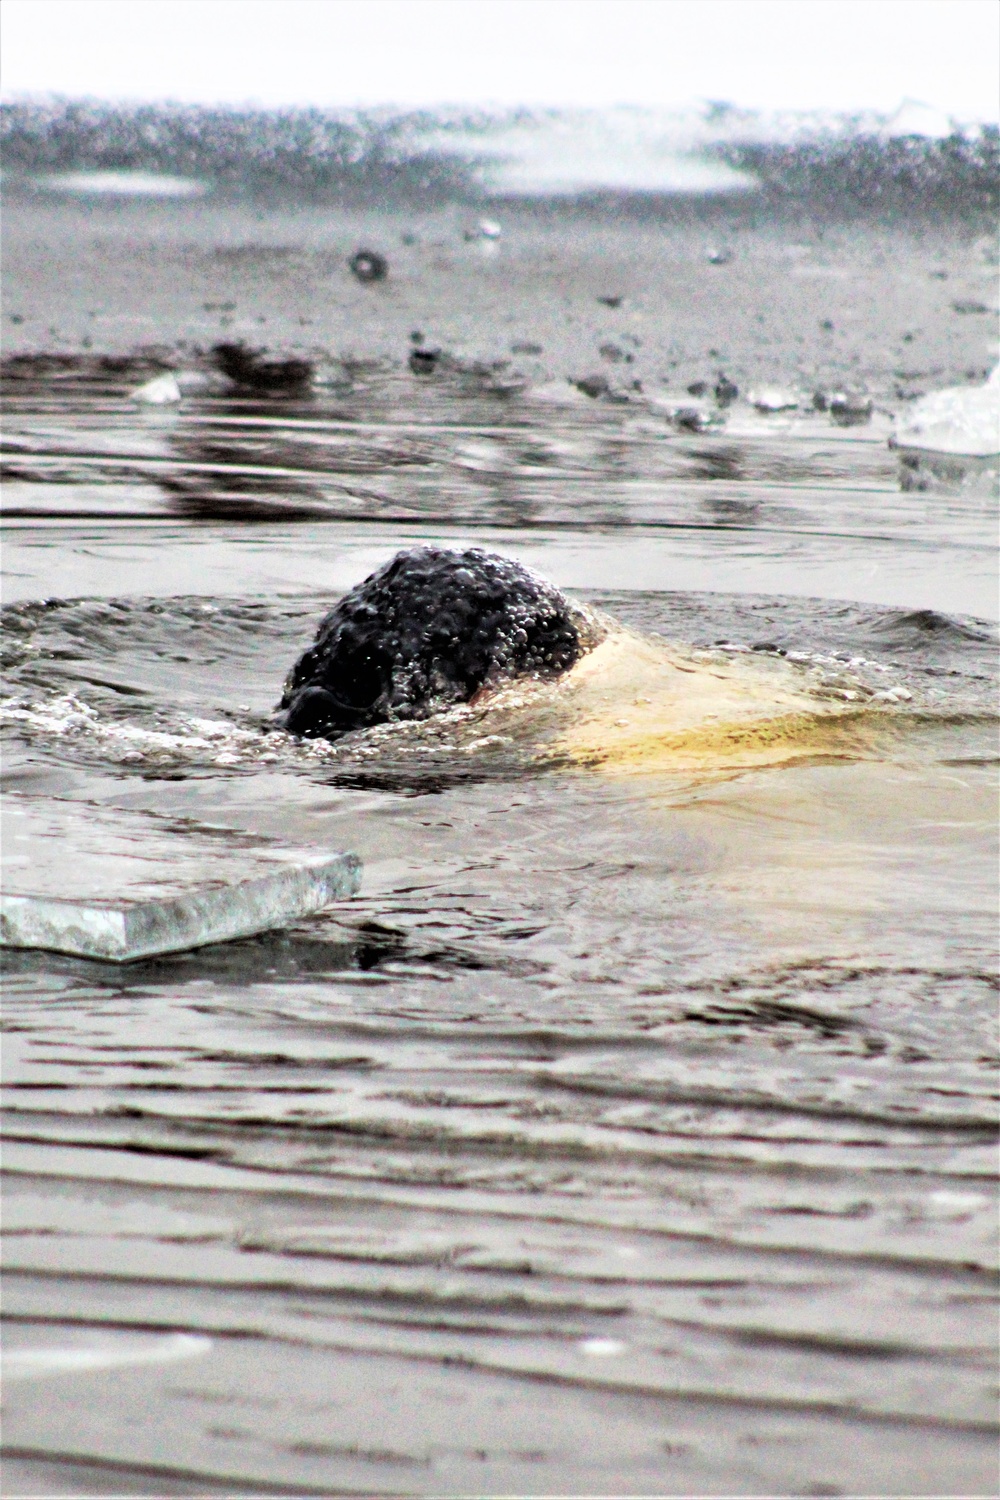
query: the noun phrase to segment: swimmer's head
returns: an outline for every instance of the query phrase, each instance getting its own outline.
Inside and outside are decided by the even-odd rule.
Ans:
[[[388,721],[425,718],[445,708],[470,700],[482,690],[522,676],[553,678],[570,669],[600,636],[593,621],[551,584],[514,561],[475,548],[462,552],[427,547],[404,551],[346,595],[320,625],[315,644],[301,656],[289,675],[283,692],[284,728],[297,736],[334,738],[350,730]]]

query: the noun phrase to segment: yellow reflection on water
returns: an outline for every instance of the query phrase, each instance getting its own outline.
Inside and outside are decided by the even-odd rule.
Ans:
[[[781,764],[807,757],[830,755],[850,757],[872,752],[875,736],[874,716],[863,707],[861,687],[830,691],[781,659],[755,657],[726,661],[704,654],[683,652],[618,630],[585,657],[559,687],[560,696],[569,720],[552,747],[557,754],[612,774],[712,771]]]

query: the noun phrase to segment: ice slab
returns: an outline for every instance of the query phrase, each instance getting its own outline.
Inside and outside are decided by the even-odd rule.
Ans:
[[[973,458],[989,458],[1000,454],[1000,365],[984,385],[976,387],[951,387],[932,393],[917,402],[910,413],[898,423],[893,444],[902,451],[923,452]]]
[[[178,403],[182,398],[181,387],[174,373],[167,373],[151,379],[132,392],[133,399],[146,404],[162,405]]]
[[[355,855],[308,848],[286,848],[228,830],[214,830],[148,813],[126,813],[84,804],[6,795],[2,807],[2,892],[0,896],[0,945],[43,949],[120,962],[174,952],[279,928],[354,894],[360,885],[361,862]]]

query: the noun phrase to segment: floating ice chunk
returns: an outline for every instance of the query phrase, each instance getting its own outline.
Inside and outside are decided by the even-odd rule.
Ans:
[[[703,401],[693,400],[689,397],[672,397],[668,395],[653,395],[645,403],[649,411],[663,415],[678,431],[699,433],[719,428],[724,424],[724,418],[715,406]]]
[[[758,411],[767,413],[780,412],[797,409],[799,402],[798,396],[794,393],[777,387],[765,387],[751,391],[748,398],[750,402]]]
[[[827,403],[832,421],[839,426],[847,426],[864,425],[870,421],[873,410],[873,400],[864,393],[847,391],[836,391],[829,396]]]
[[[982,1193],[945,1190],[938,1190],[928,1194],[921,1203],[922,1212],[921,1217],[938,1219],[946,1221],[961,1221],[989,1208],[989,1199]]]
[[[152,172],[112,170],[108,171],[82,171],[49,175],[36,179],[37,185],[45,191],[84,195],[149,198],[154,197],[179,198],[200,196],[208,192],[208,185],[198,180]]]
[[[152,379],[133,391],[133,399],[145,404],[160,405],[174,404],[182,400],[182,390],[177,378],[173,373],[169,372]]]
[[[670,420],[679,431],[699,433],[709,431],[722,425],[724,421],[719,414],[709,408],[687,404],[671,413]]]
[[[714,388],[714,395],[719,406],[724,408],[732,405],[739,398],[739,387],[725,374],[721,372]]]
[[[594,1357],[613,1357],[620,1356],[626,1352],[628,1346],[622,1341],[607,1337],[590,1337],[579,1341],[577,1346],[582,1353]]]
[[[37,1378],[59,1374],[85,1373],[132,1365],[163,1363],[203,1355],[212,1349],[212,1339],[203,1336],[179,1333],[138,1344],[117,1342],[109,1346],[75,1346],[59,1348],[30,1348],[5,1350],[2,1359],[3,1377],[5,1381]]]
[[[944,140],[957,132],[954,121],[942,111],[921,101],[904,99],[895,112],[884,124],[881,133],[890,140],[912,138]]]
[[[321,909],[336,899],[354,894],[360,882],[360,863],[355,856],[314,849],[287,849],[260,841],[248,846],[216,831],[181,828],[153,814],[120,812],[9,794],[3,805],[3,892],[0,898],[0,945],[42,949],[119,962],[188,949],[279,928]]]
[[[586,405],[590,400],[577,386],[573,381],[568,378],[552,380],[528,387],[525,394],[528,399],[547,404],[561,406]]]
[[[224,393],[232,388],[227,379],[215,371],[196,370],[177,371],[176,379],[181,395],[211,393],[215,392]]]
[[[499,240],[502,235],[502,227],[497,221],[487,218],[483,218],[478,221],[474,227],[466,228],[463,232],[463,237],[466,242],[485,241],[493,242]]]
[[[271,875],[216,888],[199,887],[178,898],[103,904],[15,895],[0,896],[0,945],[48,950],[120,962],[185,950],[279,928],[318,911],[340,897],[352,894],[357,888],[360,865],[351,855],[314,855]]]
[[[983,385],[975,387],[951,387],[932,393],[918,401],[897,427],[890,444],[898,449],[974,458],[987,458],[1000,454],[1000,365]]]

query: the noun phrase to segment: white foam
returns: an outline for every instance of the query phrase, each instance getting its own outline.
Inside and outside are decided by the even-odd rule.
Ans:
[[[179,758],[209,758],[217,765],[252,765],[275,762],[278,750],[295,760],[311,762],[333,756],[335,747],[323,740],[302,741],[278,731],[265,731],[193,716],[178,716],[175,730],[152,729],[127,720],[105,718],[91,705],[69,693],[49,700],[29,700],[13,697],[0,701],[0,723],[18,723],[37,733],[99,741],[114,760],[136,762],[170,755]]]

